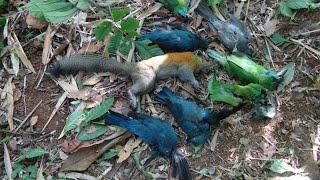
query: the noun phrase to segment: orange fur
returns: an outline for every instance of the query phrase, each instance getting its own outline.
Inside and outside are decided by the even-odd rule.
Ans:
[[[195,54],[192,52],[184,52],[182,53],[170,53],[168,54],[168,58],[166,62],[166,63],[171,64],[171,63],[183,65],[187,65],[192,67],[193,69],[197,68],[200,64],[201,63],[194,58],[197,58]]]

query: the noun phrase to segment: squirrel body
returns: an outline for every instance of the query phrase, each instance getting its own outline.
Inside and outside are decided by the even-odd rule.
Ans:
[[[199,82],[195,78],[194,73],[196,73],[208,66],[208,64],[200,60],[202,59],[191,52],[185,52],[181,53],[169,53],[164,55],[153,57],[152,58],[135,63],[121,63],[114,60],[109,60],[101,55],[92,54],[88,55],[74,55],[55,62],[48,72],[56,77],[61,74],[71,74],[79,71],[94,72],[111,72],[117,74],[130,76],[134,84],[129,88],[128,93],[130,97],[132,106],[136,108],[137,102],[137,95],[145,94],[153,90],[156,81],[160,79],[165,79],[169,77],[178,77],[181,81],[190,83],[194,88],[199,89]]]

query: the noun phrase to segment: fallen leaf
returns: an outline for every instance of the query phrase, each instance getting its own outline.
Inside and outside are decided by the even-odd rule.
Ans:
[[[132,151],[143,141],[139,138],[135,140],[133,139],[135,138],[131,138],[126,144],[124,148],[120,151],[118,155],[120,157],[117,159],[117,163],[121,163],[130,157],[130,156],[132,152]]]
[[[5,143],[3,144],[4,150],[4,162],[5,170],[7,174],[8,179],[11,180],[12,180],[12,169],[10,157],[8,149]]]
[[[217,140],[219,133],[219,129],[217,129],[210,143],[210,149],[213,153],[214,152],[217,145]]]
[[[110,141],[106,141],[100,144],[92,146],[79,149],[78,151],[70,155],[69,155],[68,159],[64,162],[60,170],[61,171],[83,171],[87,169],[95,160],[107,150],[111,148],[116,144],[130,137],[131,133],[128,132]]]
[[[38,116],[32,116],[30,119],[30,125],[32,128],[35,124],[36,126],[36,124],[38,121]]]
[[[15,76],[17,76],[19,71],[19,58],[14,54],[16,53],[10,53],[10,58],[12,66],[13,71]]]
[[[28,14],[26,18],[26,21],[27,25],[31,26],[32,28],[39,29],[43,29],[48,23],[45,21],[39,19],[35,17],[30,14]]]
[[[78,53],[80,54],[91,53],[95,53],[101,49],[101,48],[105,45],[100,41],[96,43],[90,43],[86,44],[80,49]]]
[[[53,31],[52,25],[49,24],[47,28],[44,42],[43,46],[42,57],[42,62],[45,66],[46,65],[48,64],[50,60],[49,55],[50,50],[51,52],[52,45],[51,47],[52,38],[53,36],[51,34]]]
[[[268,37],[272,35],[273,33],[277,31],[277,25],[280,23],[279,20],[274,20],[276,19],[269,21],[264,24],[263,27],[265,32]]]
[[[14,102],[18,101],[18,99],[19,101],[22,95],[21,91],[20,90],[16,88],[14,91]]]
[[[17,149],[17,141],[14,139],[10,139],[8,143],[8,146],[11,151],[16,151]]]
[[[27,68],[32,72],[35,73],[34,67],[33,66],[27,57],[21,45],[19,40],[14,32],[12,32],[8,37],[8,44],[12,46],[14,51],[19,57],[21,61],[25,66]]]
[[[147,11],[144,12],[136,19],[140,20],[144,19],[148,17],[159,10],[162,6],[162,4],[160,3],[155,3],[154,5],[149,7],[147,10]]]
[[[64,140],[63,143],[62,143],[57,146],[61,148],[63,152],[68,153],[72,152],[83,143],[85,142],[83,142],[75,139],[70,141],[68,140]]]
[[[85,174],[74,172],[70,172],[72,173],[60,173],[58,174],[60,178],[65,179],[76,179],[91,180],[99,180],[99,178]]]
[[[298,168],[294,168],[288,164],[282,159],[273,159],[272,162],[271,167],[269,169],[274,172],[277,173],[282,174],[286,172],[300,173],[304,171],[301,167],[300,169]]]
[[[14,106],[13,92],[13,88],[12,81],[13,77],[9,77],[9,78],[5,86],[5,89],[7,93],[6,92],[6,96],[7,100],[6,100],[8,104],[7,105],[7,116],[6,118],[9,125],[9,128],[11,132],[14,128],[13,120]]]
[[[83,84],[86,85],[94,85],[103,79],[103,77],[109,74],[110,73],[98,73],[89,78],[83,81]]]

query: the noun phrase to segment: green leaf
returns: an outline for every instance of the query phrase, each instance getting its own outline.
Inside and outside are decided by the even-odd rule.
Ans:
[[[89,0],[78,0],[78,2],[76,6],[78,9],[85,11],[89,9],[90,4]]]
[[[108,131],[108,127],[104,125],[92,124],[86,127],[81,130],[77,137],[78,140],[82,141],[86,141],[97,138],[98,137],[102,135]]]
[[[6,0],[0,0],[0,7],[4,7],[7,3]]]
[[[68,118],[64,128],[60,136],[60,137],[64,135],[67,132],[80,126],[80,124],[84,121],[85,117],[84,109],[82,107],[77,109],[68,117]]]
[[[311,2],[311,0],[286,0],[285,2],[286,6],[287,6],[292,9],[301,9],[308,8],[310,6]]]
[[[63,10],[65,11],[48,12],[44,14],[46,21],[53,23],[62,23],[68,21],[68,19],[69,19],[75,15],[75,14],[78,10],[75,8],[71,8],[73,9]]]
[[[286,172],[300,173],[303,172],[303,169],[296,169],[291,166],[284,161],[285,160],[279,159],[273,159],[272,162],[271,167],[269,169],[274,172],[280,174],[282,174]]]
[[[139,27],[139,21],[131,17],[121,23],[121,30],[124,32],[129,32],[136,31]]]
[[[20,162],[26,159],[29,159],[41,156],[46,153],[46,150],[40,147],[38,147],[38,148],[27,151],[23,151],[21,152],[22,154],[19,159],[18,162]]]
[[[291,9],[291,8],[288,7],[286,3],[282,2],[281,2],[278,7],[278,12],[279,12],[283,15],[291,18],[292,20],[293,16],[293,13]]]
[[[123,42],[121,43],[119,51],[124,55],[128,55],[129,52],[132,47],[132,39],[130,38],[125,38]]]
[[[277,45],[284,43],[286,40],[282,35],[276,32],[277,33],[272,34],[271,38],[273,42]]]
[[[30,179],[35,179],[37,174],[37,168],[38,164],[37,163],[33,165],[29,165],[27,168],[28,175]]]
[[[116,22],[120,20],[124,17],[130,12],[130,8],[127,6],[128,7],[119,8],[115,8],[111,9],[112,16],[114,21]]]
[[[212,6],[221,5],[224,3],[224,0],[207,0],[208,4]]]
[[[116,31],[112,37],[110,39],[108,50],[108,52],[112,55],[116,55],[116,51],[119,47],[122,39],[123,37],[122,33],[119,29],[118,31]]]
[[[12,174],[12,178],[18,177],[16,176],[23,170],[24,166],[20,163],[18,163],[20,162],[16,163],[13,169]]]
[[[148,59],[155,56],[163,55],[164,53],[160,47],[156,44],[152,44],[152,42],[151,41],[147,39],[148,40],[137,41],[136,44],[136,48],[138,51],[140,56],[143,60]]]
[[[5,25],[6,23],[6,18],[2,17],[0,17],[0,25]]]
[[[213,175],[215,172],[215,168],[213,167],[206,167],[204,168],[199,171],[201,173],[199,174],[206,175]]]
[[[108,112],[111,106],[113,105],[114,99],[113,97],[106,99],[99,105],[89,110],[86,114],[84,122],[87,123],[104,115]]]
[[[32,0],[32,1],[28,3],[25,7],[32,15],[42,20],[46,20],[47,22],[56,23],[66,22],[71,17],[75,15],[75,14],[79,9],[74,5],[70,2],[65,1],[61,0],[45,0],[47,1],[39,0]],[[78,4],[80,8],[84,10],[86,2],[87,3],[89,3],[88,0],[79,0]]]
[[[106,35],[108,35],[112,30],[112,23],[107,21],[105,21],[103,22],[96,27],[94,28],[93,32],[97,40],[100,41],[104,39]]]
[[[97,161],[99,162],[111,159],[119,154],[119,151],[113,149],[109,151],[104,153],[100,159]]]

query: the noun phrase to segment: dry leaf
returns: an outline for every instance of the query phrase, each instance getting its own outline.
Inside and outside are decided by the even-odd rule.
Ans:
[[[87,143],[85,142],[80,141],[78,140],[74,139],[70,141],[68,140],[64,140],[63,143],[62,143],[57,146],[61,148],[63,152],[68,153],[72,152],[83,143]]]
[[[8,144],[8,148],[12,151],[17,151],[17,141],[14,139],[10,139],[12,140],[9,140]]]
[[[90,87],[86,87],[77,91],[72,91],[69,93],[69,97],[75,99],[88,100],[89,98],[94,96],[98,94],[98,92],[97,92]]]
[[[14,53],[10,53],[10,57],[12,65],[12,68],[15,76],[17,76],[19,71],[19,60],[15,54]]]
[[[14,128],[13,120],[14,106],[13,92],[13,88],[12,81],[13,77],[10,77],[7,82],[5,86],[6,87],[5,89],[7,93],[6,94],[7,99],[6,100],[8,104],[7,105],[7,119],[9,126],[11,132]]]
[[[19,40],[14,32],[13,32],[8,35],[8,44],[12,46],[14,51],[19,57],[21,61],[31,72],[35,73],[34,67],[28,59],[21,45]]]
[[[45,21],[39,19],[35,17],[30,14],[28,14],[26,18],[26,21],[27,25],[31,26],[33,28],[37,29],[41,29],[45,27],[48,23]]]
[[[210,149],[213,153],[214,152],[217,145],[217,140],[219,133],[219,129],[217,129],[210,143]]]
[[[4,160],[5,170],[7,174],[8,179],[11,180],[12,180],[12,169],[10,157],[8,149],[5,143],[3,144],[4,150]]]
[[[83,171],[87,169],[95,160],[107,150],[111,148],[119,142],[120,142],[126,139],[132,135],[129,132],[125,133],[125,134],[110,141],[106,141],[100,144],[99,144],[92,146],[79,149],[78,151],[70,155],[69,155],[68,159],[64,162],[60,170],[61,171]]]
[[[99,178],[85,174],[73,172],[69,173],[65,173],[67,174],[61,173],[59,173],[59,176],[61,176],[67,179],[76,179],[91,180],[99,180]]]
[[[274,20],[276,19],[269,21],[264,24],[263,27],[265,32],[267,36],[271,36],[273,33],[277,31],[277,25],[280,23],[279,20]]]
[[[154,6],[150,6],[147,10],[148,11],[146,11],[140,15],[137,19],[140,20],[144,19],[148,17],[159,10],[162,6],[162,4],[160,3],[155,3],[155,4]]]
[[[42,58],[42,62],[45,66],[46,65],[48,64],[50,59],[49,58],[49,53],[51,50],[52,46],[51,45],[53,35],[52,37],[51,34],[52,30],[53,32],[51,24],[50,26],[49,24],[46,31],[46,34],[43,47]]]
[[[22,95],[21,91],[20,90],[16,88],[14,91],[14,95],[13,99],[14,97],[14,102],[18,101],[18,99],[19,101]]]
[[[135,140],[133,139],[135,138],[131,138],[126,144],[124,148],[120,151],[118,155],[120,157],[117,159],[117,163],[121,163],[130,157],[130,156],[132,152],[132,151],[143,141],[139,138]]]
[[[103,79],[104,76],[109,75],[109,73],[98,73],[96,74],[95,74],[91,77],[83,81],[83,84],[86,85],[94,85]]]
[[[103,96],[99,94],[98,94],[94,96],[93,96],[87,101],[86,102],[86,108],[92,108],[98,106],[100,103],[101,105],[102,99],[103,101]]]
[[[78,52],[80,54],[91,53],[95,53],[101,49],[104,45],[103,43],[99,41],[100,42],[94,43],[89,43],[84,45]]]
[[[60,78],[57,82],[61,87],[63,90],[69,94],[73,92],[77,92],[78,91],[78,87],[76,85],[70,84],[67,82],[63,80],[60,80]]]
[[[30,125],[32,128],[35,124],[36,126],[36,124],[38,121],[38,116],[32,116],[30,119]]]

